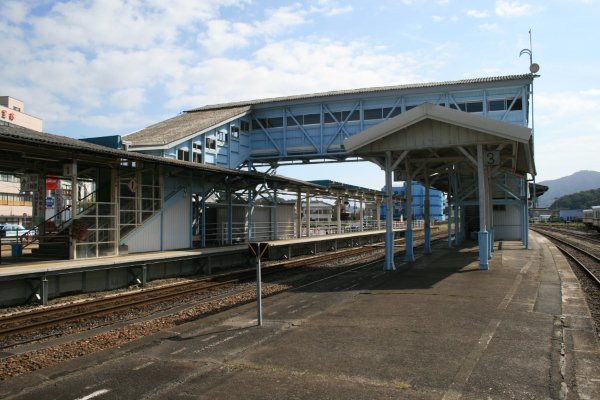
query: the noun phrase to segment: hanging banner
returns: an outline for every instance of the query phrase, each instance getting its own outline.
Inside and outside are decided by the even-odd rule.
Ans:
[[[56,190],[58,187],[58,177],[48,176],[46,178],[46,190]]]

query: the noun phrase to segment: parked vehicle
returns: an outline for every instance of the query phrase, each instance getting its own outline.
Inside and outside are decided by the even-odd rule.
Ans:
[[[14,224],[10,223],[11,224],[6,224],[0,225],[0,230],[4,232],[3,237],[7,237],[7,238],[20,236],[21,235],[25,233],[29,230],[23,226],[18,224]]]

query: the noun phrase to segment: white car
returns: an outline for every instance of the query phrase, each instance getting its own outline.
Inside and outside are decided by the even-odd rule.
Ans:
[[[4,237],[15,237],[20,236],[25,233],[29,230],[21,225],[9,223],[10,224],[6,224],[0,225],[0,230],[4,231],[5,233]]]

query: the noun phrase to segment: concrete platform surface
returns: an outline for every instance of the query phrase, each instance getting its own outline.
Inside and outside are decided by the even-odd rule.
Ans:
[[[255,306],[251,304],[122,346],[80,358],[71,362],[0,382],[0,398],[17,399],[600,399],[600,348],[583,295],[568,264],[553,245],[532,232],[528,251],[517,242],[503,242],[493,254],[489,271],[478,271],[478,248],[471,242],[458,249],[434,249],[434,255],[421,257],[412,265],[397,264],[398,272],[383,272],[380,265],[352,272],[263,300],[265,325],[257,328]]]

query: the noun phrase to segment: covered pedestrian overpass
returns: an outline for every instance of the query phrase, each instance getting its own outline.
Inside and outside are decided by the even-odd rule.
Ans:
[[[391,202],[393,181],[420,181],[428,191],[431,186],[448,193],[448,219],[449,229],[448,240],[449,246],[459,243],[469,236],[478,239],[480,269],[488,269],[495,240],[520,240],[527,249],[528,209],[528,194],[527,175],[536,176],[531,129],[518,125],[431,104],[426,103],[344,140],[344,148],[348,153],[376,163],[385,172],[388,209],[392,207]],[[407,223],[405,260],[409,262],[414,261],[410,185],[407,185]],[[387,212],[386,225],[386,251],[384,270],[395,270],[393,249],[392,214]],[[426,213],[425,220],[425,253],[431,252],[429,217]],[[429,213],[429,205],[425,204],[425,211]],[[430,199],[427,192],[424,199]]]

